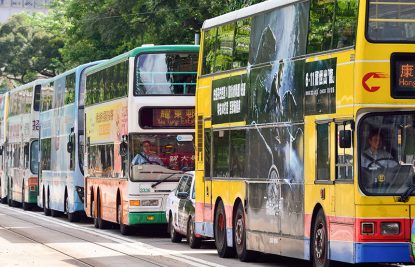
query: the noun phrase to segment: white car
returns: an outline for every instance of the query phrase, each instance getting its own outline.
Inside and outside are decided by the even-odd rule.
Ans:
[[[169,194],[166,205],[166,217],[169,223],[168,226],[168,232],[170,233],[171,241],[175,243],[181,242],[182,237],[186,236],[189,244],[191,248],[200,248],[201,244],[201,237],[195,235],[194,229],[195,203],[195,186],[194,171],[190,172],[186,172],[181,178],[176,189]]]

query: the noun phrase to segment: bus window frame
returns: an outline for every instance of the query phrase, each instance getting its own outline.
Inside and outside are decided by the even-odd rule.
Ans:
[[[157,52],[153,52],[151,51],[138,53],[134,58],[133,75],[133,83],[131,95],[133,97],[144,97],[151,96],[149,97],[160,96],[171,96],[178,97],[183,96],[181,97],[192,96],[196,96],[197,84],[198,83],[195,84],[196,88],[195,93],[193,94],[143,94],[135,95],[134,92],[136,88],[137,74],[136,67],[138,58],[143,55],[148,54],[164,54],[173,53],[178,54],[182,53],[191,54],[195,54],[196,56],[197,61],[196,70],[195,69],[194,74],[196,77],[196,81],[197,79],[197,71],[199,62],[199,52],[193,51],[195,52],[191,51],[176,50],[173,52],[165,51]]]
[[[332,179],[331,174],[333,166],[332,165],[332,158],[331,158],[333,142],[332,141],[332,125],[334,121],[333,119],[324,119],[320,120],[316,120],[314,124],[315,124],[315,128],[314,126],[316,137],[314,141],[315,143],[315,151],[314,153],[315,157],[315,161],[314,184],[334,184],[334,182]],[[317,144],[318,146],[317,126],[320,125],[327,125],[328,129],[328,148],[329,170],[329,175],[328,179],[318,179],[318,172],[317,163],[318,161],[317,157],[318,153],[318,149]]]
[[[379,41],[370,39],[368,35],[369,23],[369,4],[371,0],[366,0],[365,20],[364,35],[367,42],[374,44],[414,44],[415,42],[415,40],[413,41],[393,40],[383,40]]]
[[[335,120],[335,172],[335,183],[352,184],[354,183],[355,177],[356,175],[354,170],[355,156],[356,150],[354,140],[355,142],[355,138],[354,135],[356,131],[355,127],[355,123],[353,119],[351,118],[347,118],[343,119]],[[353,155],[352,156],[353,163],[352,164],[352,178],[350,179],[338,179],[337,157],[338,155],[338,137],[337,135],[338,131],[338,126],[341,125],[346,125],[348,124],[352,125],[351,126],[352,134],[351,136],[352,140],[351,139],[352,151]]]
[[[384,111],[378,112],[375,110],[366,110],[363,115],[359,116],[357,126],[355,129],[357,135],[356,150],[357,162],[358,166],[357,167],[357,171],[354,175],[358,180],[358,185],[361,192],[366,196],[379,196],[377,197],[388,196],[392,197],[396,196],[400,196],[402,194],[393,194],[389,193],[383,194],[374,194],[367,191],[363,183],[361,176],[362,171],[361,170],[361,156],[362,148],[361,144],[363,139],[361,139],[362,135],[360,130],[362,122],[368,117],[375,116],[383,116],[387,115],[392,116],[394,115],[413,114],[415,118],[415,111],[408,110],[398,111]],[[414,196],[413,192],[410,196]]]

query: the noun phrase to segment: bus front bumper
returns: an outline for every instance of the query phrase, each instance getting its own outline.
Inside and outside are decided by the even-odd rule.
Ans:
[[[165,212],[129,212],[129,225],[148,224],[166,224],[167,222]]]

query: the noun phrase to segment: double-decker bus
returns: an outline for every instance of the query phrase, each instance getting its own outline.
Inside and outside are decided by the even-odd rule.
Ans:
[[[37,203],[38,185],[38,152],[39,144],[38,140],[39,134],[39,113],[40,93],[43,80],[36,80],[36,81],[23,85],[14,89],[9,92],[9,99],[7,121],[6,144],[6,148],[3,152],[6,158],[7,178],[7,193],[9,205],[15,206],[20,202],[25,211]]]
[[[352,263],[377,262],[410,262],[409,253],[410,223],[415,211],[414,183],[415,101],[415,19],[415,1],[337,0],[288,1],[268,1],[205,21],[203,25],[196,103],[196,234],[214,238],[219,256],[226,257],[235,254],[243,261],[251,260],[258,251],[311,260],[314,266],[329,266],[331,260]]]
[[[80,220],[84,210],[83,204],[84,190],[83,164],[84,116],[85,70],[89,67],[99,63],[95,62],[79,66],[62,74],[48,80],[44,84],[41,91],[40,112],[40,160],[39,183],[39,196],[37,200],[38,206],[43,208],[45,215],[51,215],[55,217],[63,213],[67,214],[68,220],[72,222]]]
[[[0,201],[3,205],[7,203],[7,192],[8,194],[7,187],[8,189],[7,180],[7,170],[6,166],[7,160],[6,153],[3,154],[3,151],[5,151],[6,141],[7,119],[8,109],[8,92],[3,93],[5,94],[0,95]]]
[[[131,225],[154,224],[166,223],[164,208],[167,195],[176,186],[182,172],[194,169],[194,108],[198,51],[197,45],[153,46],[140,47],[90,68],[86,72],[85,125],[85,209],[87,216],[94,218],[95,228],[105,228],[108,222],[119,223],[121,234],[128,234]]]

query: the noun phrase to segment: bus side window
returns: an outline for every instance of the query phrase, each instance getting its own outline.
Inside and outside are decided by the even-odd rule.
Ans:
[[[336,124],[336,179],[353,179],[353,133],[352,122],[348,121],[341,124]]]
[[[328,123],[316,124],[317,135],[316,163],[316,180],[322,181],[326,181],[330,180],[330,124]]]

